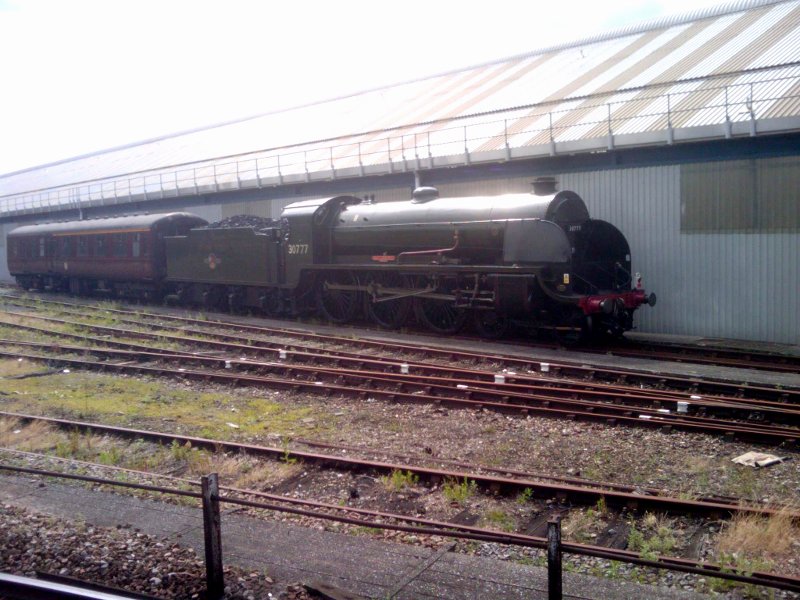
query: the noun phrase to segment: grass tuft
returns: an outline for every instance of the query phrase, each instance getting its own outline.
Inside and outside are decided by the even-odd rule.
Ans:
[[[788,555],[792,550],[792,545],[795,541],[800,540],[800,528],[794,524],[788,509],[767,517],[751,514],[737,514],[725,525],[718,538],[718,547],[720,554],[727,553],[735,553],[752,557],[766,554],[775,556]]]
[[[465,477],[462,482],[455,479],[448,479],[444,484],[443,489],[443,493],[446,499],[459,505],[464,506],[467,500],[476,494],[477,490],[477,483],[473,480],[469,480]]]
[[[409,471],[393,470],[391,474],[386,476],[381,476],[381,481],[388,491],[399,492],[405,488],[410,488],[417,484],[419,480],[419,476]]]

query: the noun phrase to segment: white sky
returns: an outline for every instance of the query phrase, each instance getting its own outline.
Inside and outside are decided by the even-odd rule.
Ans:
[[[267,0],[0,0],[0,174],[191,128],[332,97],[515,55],[649,19],[718,4],[718,0],[627,0],[539,2],[528,0],[397,0],[393,2],[346,0],[271,2]]]

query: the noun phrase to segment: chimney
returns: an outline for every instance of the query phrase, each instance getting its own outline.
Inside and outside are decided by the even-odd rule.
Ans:
[[[546,196],[556,194],[557,181],[555,177],[545,176],[547,177],[538,177],[532,182],[533,188],[533,193],[538,196]]]

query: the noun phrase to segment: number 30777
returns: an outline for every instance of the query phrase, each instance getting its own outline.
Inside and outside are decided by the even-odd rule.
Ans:
[[[293,254],[304,254],[302,255],[308,254],[309,248],[309,244],[288,244],[288,254],[292,255]]]

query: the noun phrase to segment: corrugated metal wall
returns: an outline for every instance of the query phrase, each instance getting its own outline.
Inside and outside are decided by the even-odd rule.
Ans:
[[[800,246],[800,233],[681,233],[680,165],[566,174],[559,176],[560,189],[572,189],[584,198],[593,217],[610,221],[621,229],[630,242],[634,270],[642,273],[646,287],[658,294],[658,304],[653,310],[641,309],[636,318],[641,331],[745,339],[800,344],[800,317],[798,253]]]
[[[492,196],[504,194],[530,192],[532,189],[532,182],[535,176],[527,176],[523,177],[502,179],[490,179],[478,181],[451,183],[435,186],[439,189],[441,197],[477,196],[481,195]]]

